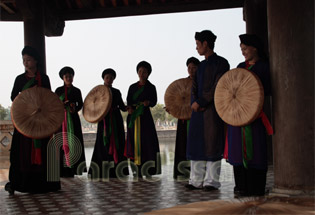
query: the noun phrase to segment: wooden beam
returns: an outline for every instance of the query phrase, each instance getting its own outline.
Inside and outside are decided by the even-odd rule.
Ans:
[[[77,7],[81,9],[85,7],[83,5],[81,1],[82,0],[76,0],[76,3]]]
[[[45,23],[44,28],[45,36],[60,36],[62,35],[64,31],[65,23],[63,19],[57,13],[58,9],[56,5],[53,1],[45,1],[44,4],[44,19]]]
[[[28,1],[29,0],[18,0],[20,1],[16,1],[16,5],[19,11],[20,12],[23,19],[30,19],[34,18],[34,14],[31,8],[30,9],[30,5]]]
[[[93,7],[91,3],[91,0],[78,0],[76,1],[81,3],[79,4],[83,7],[81,8],[88,9],[92,9]]]
[[[160,14],[167,13],[186,12],[199,11],[234,8],[243,7],[244,4],[244,0],[169,0],[162,4],[160,0],[145,0],[147,1],[136,0],[128,1],[128,6],[121,1],[122,4],[118,4],[119,1],[115,0],[98,0],[99,4],[94,8],[84,8],[77,10],[69,0],[64,0],[63,6],[56,11],[56,15],[67,21],[72,20],[79,20],[99,18],[121,17],[128,16],[141,15]],[[15,14],[9,14],[0,6],[0,21],[23,21],[23,16],[32,14],[31,10],[23,9],[24,5],[25,7],[29,6],[26,3],[30,0],[18,0],[15,2],[17,6]],[[91,0],[81,0],[81,2],[84,6],[84,2],[88,2]],[[4,0],[0,0],[1,3]]]
[[[92,19],[97,18],[102,18],[119,17],[139,15],[161,14],[168,13],[187,12],[200,11],[221,9],[236,8],[243,7],[244,0],[211,0],[207,1],[191,1],[186,3],[180,2],[162,3],[158,1],[154,1],[150,4],[141,4],[141,6],[135,5],[129,5],[129,7],[120,6],[110,7],[103,8],[99,7],[91,11],[66,11],[63,13],[58,14],[63,17],[64,17],[65,21],[72,20]],[[112,2],[116,2],[116,0],[111,0]]]
[[[0,0],[1,3],[6,3],[4,4],[9,3],[15,3],[15,0]]]
[[[0,6],[4,8],[9,14],[15,14],[15,11],[14,11],[4,3],[0,2]]]
[[[111,0],[113,7],[117,7],[117,3],[116,0]]]
[[[106,7],[105,0],[99,0],[99,2],[101,6],[102,7]]]
[[[66,2],[69,10],[70,8],[70,10],[73,9],[72,5],[70,1],[71,0],[66,0]]]
[[[129,5],[129,0],[123,0],[124,5],[127,6]]]

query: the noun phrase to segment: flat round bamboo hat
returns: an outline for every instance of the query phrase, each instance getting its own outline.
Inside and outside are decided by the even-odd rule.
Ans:
[[[313,198],[301,197],[247,197],[245,198],[234,199],[220,200],[216,200],[197,202],[182,205],[178,205],[173,207],[163,209],[155,210],[144,214],[156,215],[158,214],[179,215],[177,214],[186,215],[229,215],[234,214],[243,215],[247,214],[258,215],[277,215],[292,214],[314,215],[314,202]]]
[[[189,78],[184,78],[176,80],[169,85],[165,92],[164,99],[165,104],[165,108],[169,111],[170,114],[176,118],[185,120],[190,119],[192,111],[191,108],[190,104],[191,92],[192,80]]]
[[[63,104],[57,95],[50,90],[45,88],[35,86],[31,88],[25,90],[20,93],[14,100],[11,107],[11,117],[14,125],[19,132],[28,137],[35,139],[40,139],[45,138],[50,136],[58,130],[61,126],[64,119],[64,108]]]
[[[240,68],[236,68],[228,71],[221,77],[217,84],[214,96],[215,107],[219,115],[223,121],[230,125],[235,126],[243,126],[249,124],[257,118],[261,111],[263,106],[264,98],[264,90],[259,78],[252,72],[248,70]]]
[[[111,107],[112,101],[112,94],[110,88],[105,85],[98,85],[91,90],[86,97],[84,101],[83,108],[83,115],[86,120],[91,123],[96,123],[103,119],[109,111]]]

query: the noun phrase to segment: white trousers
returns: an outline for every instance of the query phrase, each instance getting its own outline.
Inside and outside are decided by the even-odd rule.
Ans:
[[[211,161],[199,161],[191,160],[191,169],[189,183],[190,184],[198,188],[201,188],[207,186],[212,186],[218,189],[221,185],[219,181],[220,177],[221,165],[221,160],[213,162]]]

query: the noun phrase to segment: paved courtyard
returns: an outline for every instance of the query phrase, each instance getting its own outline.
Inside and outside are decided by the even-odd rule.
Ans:
[[[16,192],[12,197],[4,190],[4,186],[7,181],[8,169],[0,169],[0,197],[1,205],[0,214],[92,214],[113,214],[117,215],[134,214],[140,214],[154,210],[185,204],[196,202],[223,199],[234,199],[233,191],[234,183],[232,167],[228,164],[222,161],[221,175],[220,179],[222,187],[217,191],[206,192],[202,190],[197,190],[189,191],[184,188],[186,181],[176,181],[172,178],[173,170],[172,164],[167,163],[162,166],[162,175],[153,177],[151,181],[144,179],[132,182],[132,178],[127,181],[123,181],[116,179],[111,179],[108,181],[92,181],[85,175],[73,178],[61,178],[62,191],[54,192],[43,194],[28,194]],[[271,166],[268,172],[267,185],[267,189],[271,190],[273,185],[273,170]]]

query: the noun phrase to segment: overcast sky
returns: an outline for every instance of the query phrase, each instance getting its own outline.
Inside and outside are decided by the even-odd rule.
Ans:
[[[101,76],[102,71],[107,68],[113,68],[118,74],[112,86],[121,90],[123,99],[125,102],[129,86],[138,80],[136,66],[140,61],[145,60],[151,64],[152,70],[149,80],[156,86],[158,93],[158,103],[164,104],[164,93],[169,84],[173,81],[187,76],[186,61],[188,57],[195,56],[200,60],[204,60],[196,51],[194,36],[196,31],[211,30],[217,35],[214,51],[228,60],[231,68],[235,68],[244,59],[240,51],[238,35],[245,33],[245,23],[242,17],[242,8],[234,9],[214,10],[210,11],[127,17],[71,21],[66,22],[63,37],[46,37],[46,55],[47,73],[50,79],[53,91],[64,83],[59,77],[59,70],[65,66],[69,66],[76,70],[73,85],[81,89],[83,99],[93,87],[103,83]],[[11,106],[10,96],[14,81],[16,76],[24,72],[21,53],[24,43],[23,23],[17,22],[0,22],[0,69],[1,75],[0,104],[5,107]]]

